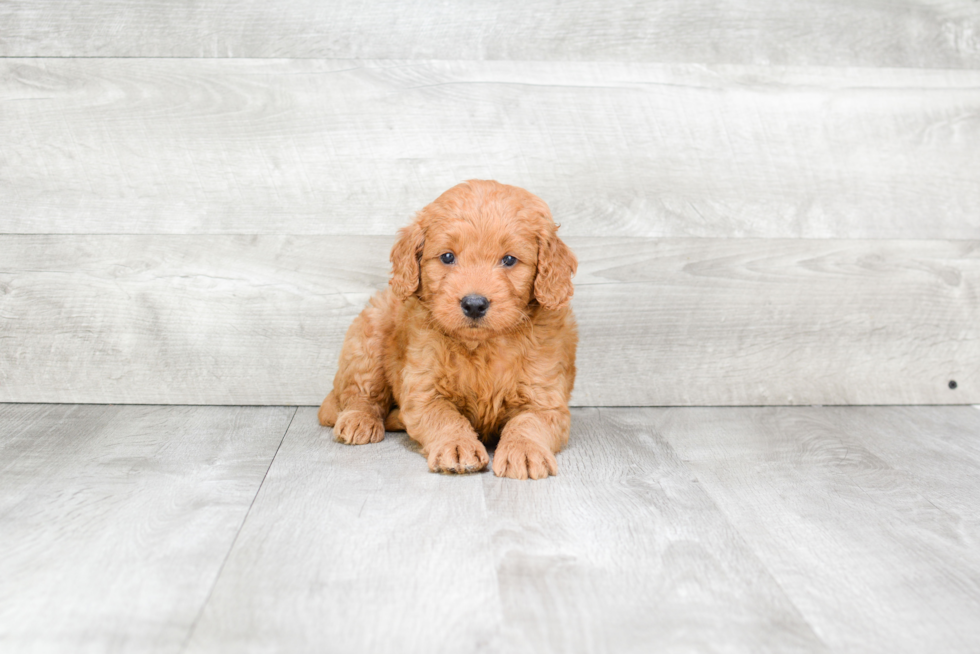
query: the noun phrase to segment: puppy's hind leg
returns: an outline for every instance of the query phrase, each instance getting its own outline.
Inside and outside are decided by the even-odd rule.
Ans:
[[[336,423],[339,410],[336,398],[332,390],[322,403],[318,412],[318,418],[319,422],[322,426],[333,427]]]
[[[323,402],[318,415],[320,423],[326,426],[333,426],[336,440],[349,444],[379,443],[385,436],[384,422],[392,403],[392,394],[384,374],[384,341],[380,321],[383,317],[381,309],[371,304],[354,321],[346,334],[332,391]]]
[[[402,432],[406,431],[406,428],[401,418],[399,407],[394,407],[390,412],[385,420],[385,431]]]

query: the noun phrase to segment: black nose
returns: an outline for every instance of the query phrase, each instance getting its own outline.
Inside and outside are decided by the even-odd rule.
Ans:
[[[486,297],[474,294],[466,295],[461,301],[460,304],[464,314],[471,319],[478,319],[484,316],[488,309],[490,302]]]

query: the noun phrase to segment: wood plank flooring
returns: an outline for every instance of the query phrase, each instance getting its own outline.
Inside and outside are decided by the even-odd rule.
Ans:
[[[214,582],[293,415],[293,408],[0,405],[0,652],[178,652]]]
[[[541,482],[504,481],[487,474],[459,477],[432,475],[404,433],[373,446],[343,447],[315,422],[315,408],[0,405],[0,650],[15,652],[234,652],[305,651],[452,652],[974,652],[980,642],[980,412],[976,407],[851,407],[574,409],[571,445],[558,456],[560,475]]]
[[[455,478],[428,473],[424,457],[412,451],[407,435],[392,435],[376,448],[343,447],[330,438],[331,431],[317,425],[314,408],[300,408],[226,565],[192,637],[188,651],[269,651],[314,652],[327,648],[339,652],[465,652],[491,642],[501,623],[494,559],[487,532],[487,514],[482,475]]]
[[[980,241],[918,241],[568,238],[580,261],[573,301],[581,336],[573,404],[585,406],[964,403],[980,401]],[[66,240],[56,236],[0,236],[0,401],[226,404],[318,404],[330,390],[343,335],[370,295],[387,284],[389,237],[195,236],[87,236]]]

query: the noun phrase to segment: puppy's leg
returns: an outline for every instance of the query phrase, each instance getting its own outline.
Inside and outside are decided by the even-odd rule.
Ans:
[[[390,411],[385,421],[385,430],[395,432],[405,431],[406,429],[400,414],[400,409],[396,407]]]
[[[400,411],[400,416],[410,437],[421,444],[423,453],[426,457],[430,471],[448,473],[469,473],[483,470],[489,464],[489,455],[468,420],[449,402],[442,398],[430,397],[423,400],[409,401]]]
[[[336,398],[332,390],[322,403],[318,412],[318,419],[320,424],[324,426],[331,427],[335,425],[339,411]]]
[[[378,324],[380,313],[375,307],[369,305],[354,321],[346,334],[332,391],[322,403],[318,416],[321,424],[334,427],[334,436],[338,441],[349,444],[379,443],[385,436],[384,420],[392,403],[392,394],[385,377],[384,366],[384,343],[381,329]]]
[[[518,479],[541,479],[557,474],[557,462],[554,456],[568,441],[570,426],[570,415],[567,408],[535,411],[531,410],[518,414],[509,420],[503,430],[495,452],[492,469],[496,476]]]

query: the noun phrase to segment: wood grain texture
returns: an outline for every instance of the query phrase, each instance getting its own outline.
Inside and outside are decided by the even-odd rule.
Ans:
[[[980,242],[677,239],[673,240],[595,240],[574,243],[582,264],[576,283],[581,330],[580,366],[583,383],[576,386],[575,402],[581,405],[634,405],[952,404],[973,402],[980,388]]]
[[[484,475],[489,526],[503,611],[502,652],[825,652],[824,644],[740,536],[736,525],[729,522],[705,493],[697,479],[649,422],[635,419],[636,410],[574,409],[569,447],[558,455],[559,475],[542,483],[519,483]]]
[[[980,461],[980,414],[968,407],[943,410],[932,407],[897,407],[886,410],[863,410],[852,413],[843,413],[838,410],[829,411],[834,420],[848,420],[849,433],[858,434],[863,447],[903,477],[904,484],[913,492],[920,494],[939,510],[946,514],[962,535],[964,544],[980,551],[980,486],[976,482]],[[980,577],[975,570],[972,576],[975,586],[980,587]]]
[[[8,0],[0,4],[0,56],[14,56],[418,58],[544,60],[623,60],[720,63],[934,67],[980,67],[980,11],[973,2],[942,0],[901,0],[887,3],[810,0],[789,4],[773,1],[745,3],[734,0],[673,0],[653,3],[590,0],[475,3],[396,2],[388,0],[367,5],[351,0],[324,3],[311,0],[265,3],[255,0],[223,0],[133,3],[122,0]]]
[[[568,238],[580,261],[573,303],[580,326],[579,371],[572,402],[579,406],[976,403],[980,398],[980,243],[968,241],[888,241]],[[386,284],[391,237],[199,236],[0,236],[0,401],[232,404],[318,404],[329,390],[345,330],[373,292]]]
[[[760,67],[562,62],[359,61],[76,59],[68,60],[0,59],[0,97],[5,135],[0,150],[1,233],[128,233],[391,234],[442,191],[467,178],[491,178],[527,188],[545,198],[568,236],[980,239],[980,156],[980,71]]]
[[[295,410],[285,408],[147,407],[0,405],[0,602],[0,649],[6,652],[179,652],[206,598]]]
[[[558,456],[560,475],[541,482],[514,482],[486,474],[461,477],[432,475],[405,434],[391,434],[379,445],[352,447],[332,442],[331,430],[317,426],[314,408],[146,407],[0,405],[0,650],[22,652],[264,652],[268,651],[477,652],[972,652],[980,636],[980,454],[978,407],[631,408],[573,410],[570,445]]]
[[[341,445],[331,439],[332,430],[318,426],[315,408],[299,409],[191,638],[187,652],[465,652],[485,649],[493,642],[500,623],[500,604],[486,530],[486,510],[480,476],[457,477],[429,474],[424,458],[413,451],[405,434],[391,435],[383,443],[366,447]]]
[[[188,652],[324,651],[349,652],[592,652],[687,651],[704,644],[726,642],[726,651],[823,651],[823,647],[786,597],[661,440],[639,428],[624,429],[595,411],[575,411],[572,445],[561,455],[562,474],[539,484],[498,480],[488,474],[458,477],[431,474],[404,434],[390,434],[382,444],[352,448],[333,442],[331,430],[317,426],[314,408],[299,410],[191,639]]]
[[[818,636],[835,651],[902,652],[973,652],[980,637],[980,538],[974,480],[980,472],[976,443],[980,417],[972,408],[919,408],[703,409],[635,412],[635,419],[656,429],[690,466],[697,478],[807,619]]]

